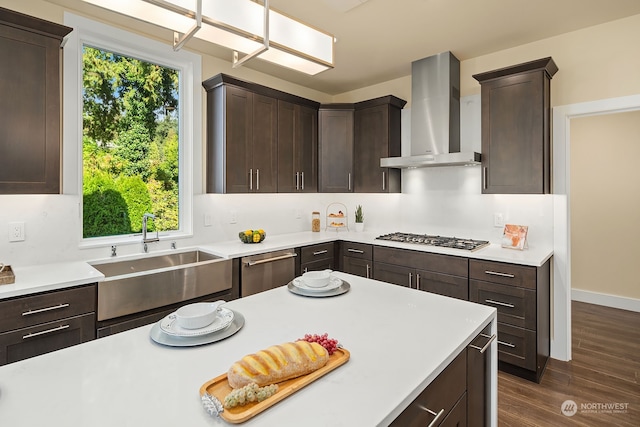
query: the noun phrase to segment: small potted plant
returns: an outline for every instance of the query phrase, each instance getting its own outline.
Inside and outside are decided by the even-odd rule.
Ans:
[[[364,227],[364,217],[361,205],[357,205],[356,209],[355,210],[355,230],[360,232],[363,231]]]

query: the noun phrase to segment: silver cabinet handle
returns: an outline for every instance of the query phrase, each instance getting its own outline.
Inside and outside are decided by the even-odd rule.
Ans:
[[[23,336],[23,339],[33,338],[34,337],[42,335],[51,333],[69,328],[69,325],[61,325],[61,326],[54,328],[34,333],[30,333],[28,334]]]
[[[487,167],[484,167],[483,170],[483,188],[486,189],[487,189]]]
[[[250,182],[250,190],[253,190],[253,171],[251,168],[249,172]]]
[[[327,250],[323,250],[314,252],[313,253],[314,256],[319,255],[325,254],[329,251]]]
[[[385,173],[383,170],[382,175],[382,190],[385,191],[386,182],[385,181]]]
[[[409,288],[412,288],[412,281],[413,275],[412,273],[408,273],[409,284]]]
[[[364,251],[351,248],[348,248],[347,251],[349,252],[361,254],[364,254]]]
[[[296,172],[295,175],[295,187],[297,191],[299,188],[299,172]]]
[[[366,278],[370,278],[370,266],[367,262],[366,267]]]
[[[443,409],[442,409],[437,413],[422,405],[418,404],[417,405],[417,406],[435,417],[432,421],[427,427],[432,427],[436,425],[439,421],[439,420],[443,415],[445,410]]]
[[[421,278],[419,273],[416,273],[416,289],[419,290],[420,290],[420,280]]]
[[[479,351],[481,354],[485,352],[491,343],[492,343],[497,337],[496,333],[491,336],[489,336],[485,334],[479,334],[483,337],[488,338],[490,339],[487,342],[482,348],[471,344],[468,346]]]
[[[258,265],[275,261],[280,260],[296,257],[298,255],[295,253],[288,253],[283,255],[269,258],[260,260],[246,262],[245,265],[247,266],[251,266]]]
[[[351,173],[348,173],[348,189],[350,192],[351,188]]]
[[[516,346],[513,344],[506,342],[505,342],[498,340],[498,344],[506,346],[511,348],[515,348]]]
[[[304,190],[304,172],[301,172],[301,190]]]
[[[515,278],[515,275],[513,274],[504,273],[492,271],[489,271],[485,270],[485,273],[491,275],[498,276],[502,277]]]
[[[485,299],[485,302],[491,304],[502,306],[510,308],[514,308],[516,306],[514,305],[509,303],[505,303],[498,301],[497,301],[490,299]]]
[[[41,313],[65,308],[70,306],[70,304],[69,303],[65,303],[63,304],[59,304],[59,305],[35,310],[31,310],[22,313],[22,316],[26,316]]]
[[[256,169],[256,190],[259,190],[259,169]]]

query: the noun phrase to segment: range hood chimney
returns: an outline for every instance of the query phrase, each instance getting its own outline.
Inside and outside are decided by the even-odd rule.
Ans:
[[[382,158],[380,162],[381,167],[400,168],[435,167],[440,166],[463,166],[480,164],[480,154],[475,152],[460,152],[460,61],[449,51],[412,62],[411,123],[411,156]]]

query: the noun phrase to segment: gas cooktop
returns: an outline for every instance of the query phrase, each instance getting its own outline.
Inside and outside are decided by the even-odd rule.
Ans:
[[[489,241],[466,239],[454,237],[439,236],[423,234],[402,233],[398,232],[379,236],[375,239],[391,241],[443,247],[473,251],[477,250],[489,245]]]

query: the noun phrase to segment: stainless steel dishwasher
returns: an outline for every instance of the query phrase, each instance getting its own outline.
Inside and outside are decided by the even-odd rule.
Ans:
[[[242,297],[247,296],[287,284],[290,281],[295,278],[295,258],[297,254],[294,249],[286,249],[288,250],[276,251],[244,257],[241,260],[241,276],[240,293]]]

